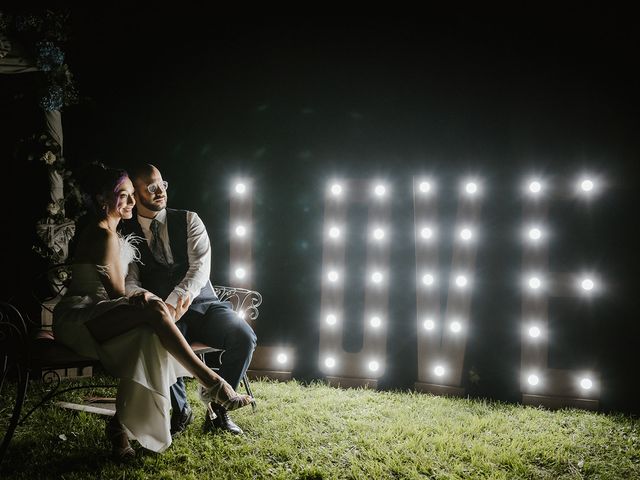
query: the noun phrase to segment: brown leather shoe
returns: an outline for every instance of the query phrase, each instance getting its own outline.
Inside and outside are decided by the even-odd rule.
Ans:
[[[205,417],[204,430],[213,432],[218,431],[226,431],[237,436],[243,434],[242,429],[236,424],[233,421],[224,407],[218,405],[214,405],[210,403],[207,407],[207,413]]]

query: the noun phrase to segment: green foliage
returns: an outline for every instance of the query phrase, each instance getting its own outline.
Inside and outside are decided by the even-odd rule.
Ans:
[[[488,401],[449,398],[406,392],[380,392],[359,389],[345,390],[331,388],[319,383],[306,386],[296,382],[280,383],[262,381],[251,384],[259,404],[256,414],[247,407],[231,414],[245,432],[244,436],[204,433],[201,428],[205,408],[195,399],[195,384],[192,380],[187,386],[197,419],[162,455],[146,452],[136,445],[137,457],[130,465],[118,465],[109,460],[109,447],[104,435],[104,420],[97,416],[49,407],[39,412],[20,429],[9,450],[1,475],[5,479],[62,478],[68,479],[117,478],[156,479],[332,479],[440,478],[445,479],[580,479],[584,478],[623,479],[640,478],[640,425],[638,420],[619,415],[607,415],[577,410],[552,411]],[[2,399],[2,422],[6,421],[10,403],[5,393]],[[77,400],[88,395],[85,391],[71,393],[67,398]]]

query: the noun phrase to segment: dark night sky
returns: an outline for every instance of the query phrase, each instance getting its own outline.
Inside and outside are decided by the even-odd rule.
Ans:
[[[322,187],[330,174],[390,178],[401,191],[413,174],[428,171],[449,184],[468,170],[485,176],[490,189],[482,220],[488,233],[479,251],[478,276],[489,279],[476,295],[477,333],[469,342],[467,368],[474,364],[486,381],[477,393],[511,400],[518,391],[510,372],[519,365],[519,345],[514,326],[520,302],[511,280],[520,263],[520,248],[509,236],[518,225],[520,212],[515,196],[518,179],[531,170],[560,178],[588,167],[608,178],[611,189],[586,213],[572,204],[552,210],[554,226],[563,232],[551,257],[558,270],[595,264],[611,282],[610,294],[598,304],[586,305],[564,301],[552,306],[567,323],[558,326],[559,347],[552,346],[552,362],[594,362],[611,386],[602,403],[608,408],[634,410],[633,396],[638,390],[629,377],[638,363],[634,350],[638,333],[634,285],[637,194],[634,183],[640,143],[637,133],[638,76],[634,73],[640,35],[626,12],[590,6],[514,11],[431,11],[409,17],[279,17],[255,19],[193,9],[148,12],[142,9],[72,10],[67,60],[77,79],[84,101],[64,114],[66,156],[73,164],[95,159],[123,167],[139,161],[157,163],[171,183],[171,206],[197,210],[205,221],[218,254],[212,273],[224,284],[228,259],[226,183],[238,171],[252,174],[259,188],[256,199],[256,286],[266,296],[258,335],[271,341],[284,336],[315,351],[315,340],[303,332],[316,329],[319,301],[318,280],[321,252]],[[391,289],[399,325],[396,333],[390,333],[388,385],[407,386],[415,379],[410,352],[416,347],[411,286],[400,284]],[[391,258],[399,271],[411,278],[411,237],[400,233]],[[411,197],[405,192],[394,199],[394,219],[400,231],[411,232]],[[301,367],[303,376],[315,361]]]

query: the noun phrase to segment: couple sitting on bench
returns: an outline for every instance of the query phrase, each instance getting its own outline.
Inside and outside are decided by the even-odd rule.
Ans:
[[[130,176],[125,172],[95,164],[86,178],[85,187],[96,209],[96,217],[81,232],[76,244],[70,288],[54,309],[53,328],[56,340],[82,355],[99,359],[109,373],[120,378],[116,399],[116,414],[107,425],[106,431],[116,459],[127,459],[135,454],[129,443],[129,434],[144,447],[156,452],[164,451],[171,443],[171,436],[185,429],[194,417],[187,401],[183,375],[195,376],[199,383],[199,398],[216,414],[214,419],[207,414],[208,427],[243,433],[226,412],[249,404],[253,398],[235,392],[248,367],[256,344],[256,337],[251,327],[232,310],[231,305],[218,299],[209,281],[211,248],[204,225],[195,212],[167,209],[167,183],[157,168],[147,164],[135,169]],[[188,342],[196,341],[225,350],[224,361],[218,375],[194,354]]]

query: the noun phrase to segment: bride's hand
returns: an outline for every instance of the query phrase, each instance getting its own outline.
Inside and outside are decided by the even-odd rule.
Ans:
[[[143,307],[147,305],[152,298],[156,297],[150,292],[144,291],[146,292],[140,292],[133,295],[129,298],[129,304],[138,307]]]

